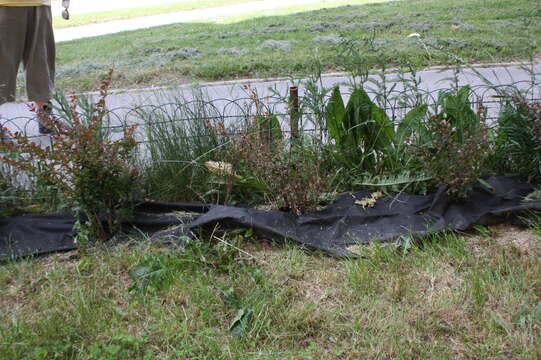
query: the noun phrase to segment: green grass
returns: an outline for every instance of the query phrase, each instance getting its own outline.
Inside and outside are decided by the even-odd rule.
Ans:
[[[188,1],[172,4],[164,4],[160,5],[117,10],[94,13],[84,13],[82,14],[72,13],[69,21],[64,20],[59,16],[54,18],[54,28],[57,29],[87,25],[112,21],[123,20],[141,17],[184,11],[208,8],[256,1],[258,0],[196,0],[192,1]]]
[[[230,148],[228,137],[218,135],[210,126],[219,121],[208,121],[210,116],[220,119],[220,114],[214,112],[209,108],[202,95],[195,93],[197,101],[188,106],[181,106],[188,101],[182,98],[173,99],[163,98],[163,102],[174,102],[176,111],[151,109],[146,111],[142,109],[138,109],[138,117],[143,121],[148,140],[146,147],[149,157],[142,166],[146,191],[149,197],[166,201],[179,201],[211,203],[225,199],[220,199],[221,190],[224,186],[219,185],[205,166],[204,162],[219,158],[223,161],[229,157]]]
[[[116,68],[115,87],[143,87],[175,84],[197,80],[213,80],[258,77],[303,75],[316,55],[324,65],[326,71],[347,70],[351,56],[340,56],[342,48],[332,43],[340,36],[353,42],[375,35],[379,55],[367,57],[368,66],[375,66],[384,58],[387,65],[396,65],[405,60],[417,67],[451,63],[457,56],[467,62],[492,62],[526,59],[540,50],[538,40],[541,35],[541,9],[536,2],[528,0],[422,0],[400,1],[366,4],[366,0],[354,1],[338,1],[324,4],[329,8],[311,11],[304,7],[275,10],[275,16],[244,15],[233,19],[219,19],[206,23],[184,23],[63,43],[58,45],[58,72],[57,81],[60,88],[69,91],[82,91],[94,89],[100,76],[112,66]],[[286,45],[283,50],[270,48],[264,44],[266,40],[287,41],[291,43],[278,43],[278,47]],[[420,32],[422,41],[406,37],[413,32]],[[333,7],[346,3],[363,5]],[[460,25],[459,29],[453,31],[452,25]]]
[[[243,232],[213,238],[214,245],[192,244],[185,253],[145,245],[135,246],[124,245],[94,250],[80,258],[74,254],[54,255],[42,259],[22,261],[0,266],[0,358],[7,359],[385,359],[537,359],[541,356],[541,339],[541,239],[534,232],[501,226],[483,230],[480,235],[466,237],[454,234],[434,236],[406,255],[389,247],[362,247],[363,259],[347,261],[306,253],[293,246],[271,246],[254,240]],[[135,268],[139,277],[135,284],[130,275]],[[225,245],[224,240],[241,250]]]

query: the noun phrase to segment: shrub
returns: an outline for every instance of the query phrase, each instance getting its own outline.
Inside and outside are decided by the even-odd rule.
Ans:
[[[122,222],[131,216],[139,186],[137,172],[132,163],[137,144],[134,135],[135,127],[124,128],[122,139],[111,140],[102,125],[106,112],[105,102],[112,75],[112,70],[102,81],[99,98],[89,119],[82,119],[77,110],[77,99],[72,97],[69,125],[46,117],[42,119],[46,126],[53,128],[54,132],[51,136],[52,146],[42,147],[20,133],[10,134],[14,141],[2,143],[3,151],[20,154],[16,157],[1,156],[2,161],[27,174],[42,184],[46,184],[59,190],[79,216],[86,217],[86,221],[79,225],[79,230],[87,230],[81,236],[91,235],[103,240],[119,229]]]
[[[242,177],[253,181],[243,181],[253,187],[255,182],[262,189],[267,202],[278,208],[284,209],[296,215],[300,215],[316,208],[320,201],[320,195],[327,191],[329,180],[323,173],[321,165],[322,159],[316,148],[305,139],[307,143],[297,142],[288,146],[282,136],[278,119],[272,115],[254,117],[255,121],[248,128],[245,133],[234,140],[234,153],[237,158],[234,168],[238,170]]]
[[[473,111],[469,99],[471,91],[468,86],[455,91],[441,94],[437,104],[441,107],[441,112],[431,117],[428,122],[424,137],[427,141],[415,144],[415,152],[419,162],[426,172],[434,178],[434,185],[446,185],[448,194],[455,198],[464,198],[468,196],[474,184],[479,180],[490,152],[490,145],[486,123],[486,111],[481,104],[477,113]]]
[[[540,176],[541,158],[541,102],[529,102],[522,97],[515,96],[507,101],[503,106],[498,121],[498,129],[496,141],[496,150],[495,159],[500,171],[511,173],[527,178],[532,178]]]

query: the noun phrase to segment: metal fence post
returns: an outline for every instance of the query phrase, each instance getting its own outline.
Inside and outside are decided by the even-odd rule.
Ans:
[[[300,138],[299,129],[300,114],[299,103],[298,87],[294,86],[290,88],[290,102],[289,106],[290,118],[290,127],[292,140],[296,140]]]

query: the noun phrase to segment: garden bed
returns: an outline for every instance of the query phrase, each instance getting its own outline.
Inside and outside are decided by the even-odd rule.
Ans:
[[[390,80],[383,71],[378,82],[366,67],[352,78],[350,88],[324,88],[318,73],[303,83],[302,95],[293,87],[287,97],[277,93],[272,99],[260,97],[255,89],[246,86],[246,99],[206,101],[201,93],[194,93],[188,101],[181,98],[161,106],[141,106],[118,113],[107,109],[107,92],[112,79],[112,72],[103,80],[98,100],[57,97],[57,111],[62,121],[50,122],[55,131],[47,145],[36,143],[34,136],[12,130],[16,122],[5,123],[9,140],[3,142],[2,188],[5,194],[4,213],[13,214],[17,205],[23,212],[33,208],[50,213],[68,208],[74,215],[31,216],[2,221],[2,256],[41,254],[110,239],[131,224],[142,230],[154,221],[153,231],[162,226],[185,224],[182,236],[200,226],[249,227],[274,240],[290,239],[304,246],[338,256],[352,256],[346,248],[361,243],[390,240],[450,229],[465,230],[477,224],[488,224],[539,206],[539,192],[536,187],[541,159],[541,109],[537,74],[530,72],[531,82],[495,86],[483,78],[486,85],[474,88],[459,85],[460,68],[456,69],[452,88],[431,92],[425,91],[412,70]],[[149,205],[139,199],[180,202],[175,210],[196,209],[203,215],[186,219],[146,217],[136,210]],[[32,237],[24,233],[34,221],[42,221]]]

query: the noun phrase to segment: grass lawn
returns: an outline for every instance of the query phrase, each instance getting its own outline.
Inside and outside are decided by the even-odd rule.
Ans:
[[[95,13],[71,14],[70,21],[65,21],[59,16],[54,17],[54,27],[58,29],[112,21],[129,19],[139,17],[156,15],[181,11],[200,9],[222,6],[254,1],[258,0],[195,0],[193,1],[187,1],[179,3],[158,5],[126,9],[102,12]]]
[[[293,246],[269,245],[242,232],[214,238],[214,246],[193,244],[183,253],[147,245],[121,245],[92,251],[85,255],[70,253],[1,265],[0,273],[0,358],[8,359],[390,359],[539,359],[541,355],[541,241],[539,228],[528,230],[505,226],[478,229],[476,235],[442,234],[429,238],[406,254],[391,247],[369,246],[361,249],[363,257],[357,260],[340,260],[305,252]],[[140,274],[138,283],[129,274]]]
[[[355,46],[366,47],[364,39],[375,36],[373,44],[377,50],[377,56],[367,55],[364,60],[372,67],[383,61],[388,67],[406,61],[417,67],[454,62],[457,56],[467,62],[492,62],[525,59],[538,52],[541,33],[541,6],[534,0],[422,0],[374,2],[369,0],[352,1],[332,1],[325,3],[326,9],[306,11],[315,7],[295,7],[273,11],[274,16],[259,16],[254,14],[237,18],[219,19],[206,23],[185,23],[62,43],[58,47],[58,87],[68,91],[82,91],[95,89],[98,78],[113,66],[117,69],[114,87],[143,87],[175,84],[197,80],[213,80],[257,77],[301,75],[308,72],[316,56],[324,66],[324,71],[344,70],[355,56],[340,56],[345,45],[338,45],[344,40]],[[406,38],[410,33],[419,33],[422,38]],[[348,3],[357,5],[340,6]]]

